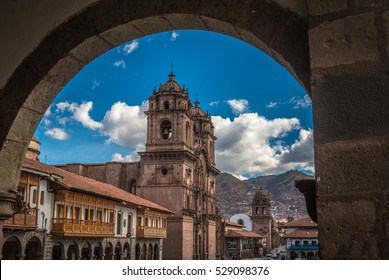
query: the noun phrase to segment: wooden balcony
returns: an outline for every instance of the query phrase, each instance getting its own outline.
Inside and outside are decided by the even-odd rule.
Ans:
[[[114,237],[114,223],[110,223],[97,221],[90,221],[73,219],[59,218],[52,218],[52,233],[56,235],[63,236],[78,236],[101,237]]]
[[[167,234],[166,233],[166,228],[149,227],[145,226],[139,226],[138,228],[137,226],[136,237],[145,238],[166,238]]]
[[[12,217],[4,221],[4,228],[13,229],[34,230],[37,228],[37,209],[23,209],[20,213],[16,214]]]

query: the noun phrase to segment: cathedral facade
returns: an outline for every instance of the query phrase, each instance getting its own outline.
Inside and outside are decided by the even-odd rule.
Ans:
[[[173,211],[175,215],[168,217],[167,222],[167,238],[163,243],[164,259],[215,259],[217,254],[216,241],[216,176],[221,172],[216,168],[215,159],[215,141],[214,128],[210,115],[201,109],[197,100],[192,104],[187,89],[176,82],[174,73],[170,73],[168,81],[160,86],[158,90],[154,89],[149,99],[148,109],[145,113],[147,117],[147,133],[146,148],[144,152],[139,152],[140,161],[136,163],[76,164],[57,166],[76,173],[118,186],[132,193],[159,204]]]

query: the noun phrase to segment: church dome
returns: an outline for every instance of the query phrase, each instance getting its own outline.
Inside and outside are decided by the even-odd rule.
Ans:
[[[254,198],[269,198],[270,196],[268,191],[262,187],[260,187],[260,189],[255,193]]]
[[[169,80],[165,83],[160,86],[158,92],[181,92],[183,91],[183,87],[181,87],[174,79],[175,75],[172,71],[169,75]]]

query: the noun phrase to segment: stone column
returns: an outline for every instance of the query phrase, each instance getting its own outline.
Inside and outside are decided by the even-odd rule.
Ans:
[[[311,76],[311,87],[315,135],[316,192],[317,204],[317,214],[319,233],[320,257],[324,259],[389,259],[389,253],[389,70],[389,2],[384,0],[308,0],[309,16],[309,36]]]

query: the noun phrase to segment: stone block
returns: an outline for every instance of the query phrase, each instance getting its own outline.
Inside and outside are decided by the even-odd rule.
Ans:
[[[181,14],[167,14],[169,15],[164,15],[164,19],[165,18],[173,25],[176,30],[181,29],[190,29],[203,30],[207,30],[207,28],[199,17],[199,16],[195,15]]]
[[[240,39],[241,38],[239,33],[235,26],[232,25],[226,22],[215,19],[202,16],[200,17],[208,29],[210,31],[219,33],[227,35],[236,38]]]
[[[386,171],[389,170],[389,136],[378,137],[348,141],[340,141],[331,143],[315,145],[315,163],[317,180],[316,187],[316,191],[317,195],[332,195],[336,196],[349,195],[357,195],[361,193],[369,193],[382,192],[387,189],[387,182],[389,182],[389,173]]]
[[[16,141],[28,145],[41,119],[43,114],[37,112],[26,108],[22,107],[19,111],[13,123],[7,138],[9,140]]]
[[[262,41],[267,45],[271,45],[274,38],[277,38],[279,34],[283,32],[283,31],[288,24],[290,18],[294,16],[294,14],[283,9],[278,6],[278,5],[264,1],[257,1],[253,0],[251,1],[247,1],[239,17],[236,22],[236,25],[240,28],[244,29],[249,30]]]
[[[228,1],[209,0],[207,1],[200,1],[202,2],[198,12],[199,15],[207,17],[224,21],[232,24],[236,23],[239,19],[245,5],[245,1],[236,0]]]
[[[353,5],[356,7],[362,8],[371,7],[381,7],[381,6],[389,4],[389,0],[353,0]]]
[[[22,164],[22,160],[27,150],[27,143],[16,142],[14,141],[7,140],[3,142],[3,145],[0,151],[0,166],[1,164],[0,172],[0,178],[2,178],[0,181],[0,190],[6,192],[16,189],[19,179],[20,173],[20,169]]]
[[[326,21],[309,31],[309,37],[311,64],[311,68],[319,68],[330,67],[345,64],[352,64],[361,61],[375,61],[379,60],[379,54],[377,44],[377,31],[374,24],[374,13],[365,13],[347,17],[329,22]]]
[[[108,43],[104,40],[98,36],[94,36],[87,39],[79,45],[70,51],[70,54],[85,64],[87,64],[102,54],[106,52],[112,48],[113,46]]]
[[[388,93],[389,89],[389,76],[384,66],[380,64],[372,64],[365,63],[320,70],[313,70],[311,78],[312,82],[311,94],[315,132],[315,144],[321,144],[330,142],[389,135],[389,97]]]
[[[117,46],[136,39],[145,36],[145,34],[143,33],[132,24],[131,23],[127,23],[127,24],[120,25],[106,31],[100,34],[101,37],[114,46]]]
[[[169,21],[164,18],[160,16],[153,16],[155,17],[151,17],[139,20],[136,20],[132,22],[143,34],[148,35],[154,34],[156,33],[163,32],[171,30],[174,30],[174,28],[169,22]]]
[[[129,2],[121,0],[112,0],[108,1],[101,1],[89,7],[87,10],[88,13],[93,20],[96,32],[99,33],[103,32],[113,27],[123,24],[127,23],[130,19],[129,10]]]
[[[376,224],[376,208],[381,207],[375,203],[374,198],[358,198],[354,197],[343,200],[337,198],[333,200],[331,198],[318,196],[318,221],[320,244],[320,250],[321,258],[326,259],[379,259],[379,249],[375,230]]]
[[[44,114],[51,103],[56,96],[62,88],[48,77],[44,77],[39,83],[32,91],[23,105],[23,107],[33,110],[40,113]]]
[[[48,72],[48,76],[54,80],[59,86],[63,87],[86,65],[84,64],[78,60],[70,56],[68,56],[58,61],[58,63]]]
[[[308,12],[309,14],[314,16],[319,15],[329,14],[330,13],[342,11],[347,9],[347,0],[327,0],[325,1],[321,0],[308,0]]]
[[[384,11],[382,18],[383,20],[384,34],[382,34],[380,35],[384,37],[385,50],[386,54],[386,58],[389,59],[389,11],[388,9],[385,13]]]

